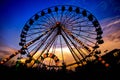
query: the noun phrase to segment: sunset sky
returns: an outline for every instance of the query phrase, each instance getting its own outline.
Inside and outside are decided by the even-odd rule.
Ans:
[[[32,16],[39,11],[46,8],[57,5],[75,5],[88,10],[89,11],[97,18],[103,30],[103,36],[104,44],[102,44],[100,48],[103,53],[106,49],[107,50],[109,51],[115,48],[119,48],[120,50],[120,6],[118,0],[1,0],[0,3],[0,33],[0,58],[4,56],[8,55],[14,52],[14,50],[19,50],[20,48],[19,44],[20,40],[20,34],[24,25],[30,18]]]

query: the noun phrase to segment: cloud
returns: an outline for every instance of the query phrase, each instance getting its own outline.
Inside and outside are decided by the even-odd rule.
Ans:
[[[6,44],[5,43],[4,39],[1,37],[0,42],[0,58],[3,58],[8,56],[12,54],[16,51],[18,50],[15,49],[10,47]]]
[[[120,42],[120,31],[117,31],[113,33],[108,35],[109,36],[105,36],[111,41]]]
[[[101,20],[101,24],[103,31],[103,36],[104,44],[101,45],[100,48],[102,51],[109,50],[110,51],[116,48],[120,48],[120,17],[118,16],[114,17],[105,19],[102,21]]]
[[[12,48],[11,48],[8,46],[0,46],[0,57],[6,57],[10,55],[15,53],[16,50]]]
[[[108,19],[103,21],[104,23],[102,25],[103,30],[104,34],[103,35],[104,37],[109,39],[109,40],[113,41],[118,40],[116,41],[120,40],[120,34],[119,36],[120,32],[120,17],[116,16],[118,17],[108,18]]]
[[[108,18],[101,21],[100,20],[101,24],[101,25],[103,29],[104,34],[102,35],[104,36],[111,35],[109,34],[115,33],[115,32],[120,30],[120,17],[119,16],[115,16],[117,17]]]

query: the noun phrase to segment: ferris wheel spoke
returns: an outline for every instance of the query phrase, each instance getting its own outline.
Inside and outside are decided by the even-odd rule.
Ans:
[[[74,43],[77,41],[74,42],[74,41],[73,37],[71,41],[71,36],[69,36],[64,32],[68,39],[70,40],[71,44],[73,44],[73,45],[78,52],[83,59],[85,55],[83,51],[80,50],[80,46],[75,45],[78,43]],[[82,45],[81,47],[83,47]],[[82,53],[81,54],[81,52],[82,52]]]
[[[31,28],[30,31],[35,30],[42,30],[42,31],[47,29],[39,27],[37,28],[38,27],[35,28]]]
[[[53,29],[50,33],[49,31],[49,35],[48,33],[47,36],[43,38],[42,42],[44,43],[41,43],[41,45],[37,48],[36,49],[34,53],[33,52],[33,56],[43,45],[44,44],[46,43],[44,42],[48,42],[47,41],[52,33],[53,33],[54,30]]]
[[[56,12],[57,16],[57,21],[61,22],[59,21],[61,21],[60,17],[60,15],[61,17],[60,12]]]
[[[39,21],[45,23],[49,25],[54,25],[54,24],[50,19],[45,16],[46,17],[41,17],[43,18]]]
[[[45,36],[49,32],[51,33],[52,31],[54,31],[54,27],[50,29],[47,30],[48,30],[33,40],[29,42],[25,45],[23,47],[27,47],[34,43],[35,41],[39,40],[41,37]],[[51,31],[51,32],[50,32]]]
[[[65,16],[65,20],[64,23],[67,19],[68,18],[71,16],[71,12],[73,14],[74,13],[73,10],[72,6],[70,6],[67,11],[68,12],[66,16],[65,14],[66,18]]]
[[[79,57],[77,55],[67,40],[64,36],[63,34],[61,34],[65,42],[66,42],[67,46],[69,49],[75,61],[78,62]],[[77,58],[76,57],[77,57]],[[77,58],[78,58],[78,59]]]
[[[80,21],[74,22],[70,22],[65,24],[68,26],[77,26],[75,27],[79,26],[83,26],[83,27],[85,26],[80,24],[87,21],[84,20],[82,21],[78,22]],[[89,26],[88,24],[86,27]]]
[[[45,35],[45,33],[47,33],[49,29],[46,30],[44,31],[31,32],[31,33],[29,33],[25,36],[28,37],[40,33],[40,34],[39,34],[40,36],[44,34]],[[42,33],[41,33],[42,32]],[[41,35],[40,35],[41,34]]]
[[[41,53],[36,60],[39,60],[37,59],[41,58],[42,54],[47,50],[47,54],[48,53],[50,48],[52,45],[54,41],[54,40],[49,44],[47,44]],[[35,63],[31,66],[33,67],[33,66]],[[50,65],[49,64],[49,66],[50,66]]]
[[[57,19],[54,17],[52,13],[49,15],[46,16],[49,17],[49,21],[50,19],[53,24],[56,23]]]
[[[32,31],[26,34],[28,35],[25,37],[30,36],[31,36],[35,34],[39,33],[39,35],[42,33],[46,32],[48,29],[49,28],[43,29],[35,28],[29,31]]]
[[[31,50],[28,51],[31,52],[38,46],[42,43],[44,42],[41,40],[41,43],[38,43],[37,41],[33,44],[31,44],[31,45],[26,48]],[[34,46],[33,47],[33,45],[34,45]]]
[[[91,52],[91,51],[88,47],[83,44],[83,42],[82,42],[72,34],[72,32],[67,29],[66,28],[62,26],[62,28],[66,33],[67,31],[67,34],[73,38],[76,42],[79,42],[77,43],[83,46],[83,49],[84,47],[86,51]]]
[[[57,37],[54,44],[53,43],[52,53],[55,53],[56,51],[56,47],[58,39],[58,35]],[[50,47],[49,48],[50,50]]]
[[[71,21],[79,20],[83,20],[84,18],[80,15],[78,14],[77,16],[76,13],[73,13],[76,15],[68,21],[72,22]]]
[[[80,52],[80,51],[74,42],[73,41],[75,40],[71,40],[70,36],[69,36],[64,32],[66,36],[71,43],[80,55],[83,59],[85,55],[85,54]],[[79,58],[79,60],[80,60],[80,59]]]
[[[51,46],[49,45],[54,43],[52,42],[54,42],[57,35],[57,33],[52,39],[48,41],[48,43],[43,50],[40,55],[41,56],[47,48],[49,46]]]
[[[82,38],[94,44],[97,44],[87,38],[86,36],[80,35],[75,33],[73,34],[77,35]]]
[[[29,41],[29,43],[33,41],[34,39],[34,38],[30,36],[31,37],[27,36],[30,38],[25,37],[28,38],[26,40],[27,44]]]
[[[74,21],[70,21],[71,19],[72,18],[77,16],[73,15],[74,16],[70,16],[72,17],[67,20],[65,20],[67,21],[63,23],[66,25],[72,24],[70,25],[74,24],[72,22]]]
[[[34,33],[26,35],[26,37],[30,37],[28,36],[32,37],[28,40],[25,41],[29,42],[27,41],[35,42],[33,41],[38,40],[38,38],[43,36],[42,33],[39,37],[38,35],[39,34],[37,33],[41,33],[39,32],[35,33]],[[35,39],[31,38],[33,37],[31,36],[38,36],[37,38]],[[38,34],[36,35],[34,34]],[[44,35],[46,35],[45,33]]]
[[[77,24],[78,25],[74,24],[76,25],[72,24],[67,24],[68,27],[71,27],[71,30],[76,32],[80,32],[80,30],[84,30],[90,32],[93,31],[91,32],[97,33],[95,31],[91,30],[94,26],[87,25],[83,25]],[[85,30],[87,28],[91,28],[89,30]],[[70,30],[70,29],[69,28],[69,30]]]
[[[38,44],[34,47],[32,46],[31,46],[28,48],[29,50],[29,56],[33,57],[34,54],[37,53],[38,50],[42,47],[44,43],[43,42]],[[31,49],[29,49],[30,47]],[[32,47],[33,48],[31,48],[31,47]]]
[[[51,25],[49,26],[53,25],[51,22],[46,20],[46,18],[42,18],[39,22],[39,23],[36,24],[44,26],[48,26]],[[44,19],[44,20],[43,21],[43,19]],[[41,22],[41,23],[40,24],[40,22]]]
[[[64,10],[62,20],[60,21],[65,21],[63,20],[67,17],[65,16],[70,12],[66,11],[66,13]]]
[[[55,23],[57,22],[57,21],[53,13],[51,13],[51,15]]]
[[[57,33],[56,35],[52,36],[50,42],[48,43],[51,43],[47,46],[46,47],[47,54],[50,50],[50,49],[54,43],[57,37]]]
[[[64,60],[63,51],[62,44],[61,35],[60,38],[60,44],[62,57],[62,62],[65,63]]]
[[[75,20],[81,19],[79,17],[75,19],[73,18],[76,17],[76,14],[73,15],[66,20],[67,21],[63,23],[65,24],[69,22],[73,22]]]
[[[45,17],[53,24],[56,22],[52,22],[54,21],[50,18],[51,17],[47,15]]]
[[[44,41],[49,41],[44,45],[46,45],[44,49],[42,51],[40,55],[41,56],[47,48],[47,47],[51,45],[49,44],[53,42],[51,41],[55,41],[51,38],[51,40],[47,40],[47,39]],[[56,36],[53,37],[56,38]],[[49,34],[49,36],[50,36],[50,35]],[[48,37],[47,36],[47,38],[48,38]]]
[[[37,52],[43,45],[46,41],[46,39],[51,35],[48,35],[42,39],[41,42],[42,43],[40,43],[34,47],[30,52],[29,50],[31,57],[34,56],[35,52],[36,54]],[[30,48],[29,46],[28,49]],[[34,43],[34,45],[35,45],[35,44]],[[32,45],[31,44],[31,46],[32,46]]]
[[[36,28],[42,29],[49,28],[47,27],[51,26],[51,24],[39,23],[33,24],[38,27]],[[30,29],[35,29],[35,27],[34,27]]]
[[[45,32],[43,31],[37,31],[39,32],[29,33],[27,34],[26,37],[33,36],[37,34],[37,35],[41,33],[41,32]]]
[[[37,59],[38,60],[50,45],[51,48],[50,44],[51,46],[55,40],[55,39],[57,35],[57,34],[52,38],[54,39],[49,40],[49,41],[43,49]],[[35,63],[32,65],[33,66]],[[34,53],[34,55],[35,55],[35,54]]]
[[[82,25],[80,24],[87,21],[85,20],[81,21],[73,21],[68,23],[73,25],[75,24],[78,25],[76,24],[80,25]]]
[[[72,13],[70,11],[65,17],[65,19],[63,23],[64,24],[71,18],[69,17],[73,18],[70,16],[74,14],[70,14]]]
[[[61,11],[60,20],[61,21],[62,21],[63,15],[63,11]]]
[[[75,23],[82,23],[88,21],[88,20],[85,20],[80,17],[77,17],[76,19],[73,19],[69,21],[69,23],[75,24]],[[76,22],[76,21],[79,21],[79,22]],[[80,20],[80,21],[79,21]]]
[[[51,22],[46,22],[45,18],[44,20],[40,20],[38,21],[33,25],[38,26],[41,28],[44,26],[44,27],[48,27],[54,24],[50,23]]]
[[[63,24],[66,19],[66,17],[69,12],[70,11],[67,11],[63,13],[63,16],[61,21],[62,21]]]
[[[84,33],[93,34],[91,35],[95,35],[97,34],[93,31],[87,30],[82,30],[72,29],[76,31],[74,32],[78,31]]]
[[[52,40],[52,41],[49,46],[48,46],[46,50],[47,52],[45,53],[49,53],[49,52],[51,48],[54,44],[55,40]],[[55,51],[53,52],[53,51],[52,49],[52,53],[54,53],[55,53]],[[56,49],[56,47],[53,48]]]
[[[78,36],[83,36],[92,40],[93,40],[97,39],[91,36],[90,38],[89,33],[87,36],[85,35],[80,34],[73,32],[72,33]]]
[[[83,34],[72,32],[74,34],[78,36],[78,37],[81,36],[86,37],[88,39],[92,40],[96,40],[96,36],[94,36],[94,35],[90,37],[89,34]]]

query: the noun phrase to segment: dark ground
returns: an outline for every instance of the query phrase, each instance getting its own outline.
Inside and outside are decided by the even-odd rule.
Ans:
[[[101,65],[97,64],[95,65],[88,65],[81,68],[82,67],[77,67],[75,72],[66,70],[67,71],[63,70],[55,71],[56,70],[47,71],[43,69],[39,70],[35,68],[33,69],[34,68],[30,68],[20,67],[22,68],[9,67],[1,65],[0,66],[0,80],[120,80],[120,74],[119,76],[120,72],[120,65],[115,65],[111,67],[106,68]]]

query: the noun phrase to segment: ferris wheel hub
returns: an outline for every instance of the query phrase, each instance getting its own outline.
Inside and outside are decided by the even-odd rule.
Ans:
[[[61,32],[62,26],[60,22],[56,22],[56,27],[58,30],[58,35],[61,35]]]
[[[60,22],[56,22],[56,27],[61,27],[61,23]]]
[[[56,22],[57,25],[60,25],[60,22]]]

